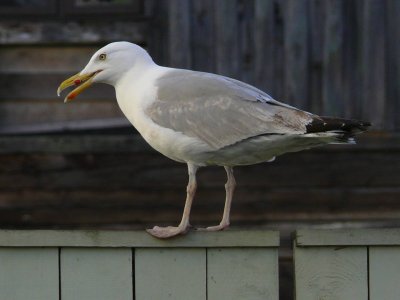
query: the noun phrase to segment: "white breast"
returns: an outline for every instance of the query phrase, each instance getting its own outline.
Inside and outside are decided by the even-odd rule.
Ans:
[[[161,127],[152,121],[145,113],[146,108],[156,100],[157,94],[157,89],[154,83],[156,79],[168,72],[170,68],[160,67],[156,65],[145,70],[133,70],[121,79],[116,86],[116,94],[119,107],[127,118],[143,137],[155,150],[172,159],[181,162],[191,162],[202,165],[202,154],[211,151],[210,147],[199,139],[193,138],[167,128]]]

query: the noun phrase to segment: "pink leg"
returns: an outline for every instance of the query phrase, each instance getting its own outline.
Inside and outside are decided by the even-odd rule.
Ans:
[[[158,238],[167,238],[186,233],[189,229],[190,225],[189,220],[190,212],[194,196],[196,191],[197,185],[196,178],[196,174],[198,167],[192,164],[188,163],[189,181],[187,187],[187,195],[183,213],[182,218],[180,224],[176,227],[169,226],[167,227],[162,227],[156,226],[151,229],[145,230],[152,235]]]
[[[222,219],[219,225],[205,228],[200,228],[197,230],[212,231],[217,231],[226,229],[230,224],[230,212],[233,195],[236,184],[236,182],[233,173],[233,168],[231,167],[225,167],[225,168],[227,175],[227,181],[225,185],[226,193],[226,198],[223,215]]]

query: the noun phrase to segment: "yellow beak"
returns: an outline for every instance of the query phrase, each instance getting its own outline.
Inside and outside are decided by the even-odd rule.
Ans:
[[[61,83],[57,90],[57,95],[60,96],[60,93],[67,88],[71,86],[78,86],[73,90],[65,97],[64,101],[65,103],[72,100],[78,95],[86,89],[92,84],[93,78],[99,71],[87,74],[79,74],[79,73],[67,79]]]

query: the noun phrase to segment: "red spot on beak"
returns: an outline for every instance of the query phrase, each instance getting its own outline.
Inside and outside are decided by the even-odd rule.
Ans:
[[[79,85],[81,82],[81,80],[79,79],[77,79],[74,81],[75,85]]]
[[[70,95],[69,94],[68,99],[74,99],[76,96],[76,94],[74,93]]]

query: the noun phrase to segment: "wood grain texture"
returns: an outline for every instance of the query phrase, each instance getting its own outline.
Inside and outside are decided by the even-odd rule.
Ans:
[[[387,0],[385,11],[387,20],[386,21],[386,48],[387,50],[385,58],[386,74],[385,73],[386,83],[386,88],[387,100],[385,110],[385,128],[388,130],[394,130],[398,131],[400,128],[400,120],[398,117],[398,112],[400,108],[400,87],[396,78],[400,78],[400,29],[400,18],[398,17],[400,13],[400,2],[395,0]]]
[[[215,2],[215,30],[216,64],[216,72],[222,75],[239,79],[239,63],[240,59],[239,52],[239,42],[237,36],[238,31],[237,0],[222,0]]]
[[[294,252],[295,276],[295,288],[296,300],[325,299],[323,300],[346,299],[368,300],[368,292],[367,247],[350,247],[346,248],[332,247],[309,247],[305,248],[301,247],[295,247]]]
[[[20,227],[39,226],[103,226],[118,224],[143,228],[156,225],[170,225],[179,222],[183,207],[187,173],[184,165],[174,162],[153,151],[139,135],[61,135],[43,136],[30,136],[0,137],[0,223],[4,226],[16,226]],[[253,225],[279,221],[323,222],[350,221],[369,222],[373,220],[396,223],[400,215],[399,190],[400,170],[400,140],[394,136],[361,136],[359,144],[354,146],[333,146],[281,156],[274,163],[237,168],[235,174],[238,184],[232,207],[232,225]],[[218,222],[223,208],[225,174],[223,168],[203,168],[198,173],[199,189],[194,202],[193,217],[194,225],[198,226]]]
[[[62,20],[35,22],[32,21],[18,22],[12,21],[0,21],[0,31],[9,33],[1,36],[1,43],[4,45],[19,45],[42,44],[54,44],[65,43],[76,44],[99,43],[105,43],[117,40],[127,40],[134,41],[139,44],[143,43],[146,39],[145,33],[147,28],[147,24],[139,21],[124,21],[118,20],[115,22],[105,22],[101,20],[94,20],[90,22],[68,22],[68,27]]]
[[[14,46],[2,47],[0,50],[0,73],[18,73],[22,74],[27,73],[49,73],[49,71],[53,73],[65,73],[70,72],[74,74],[82,69],[87,63],[89,58],[96,52],[98,48],[94,46],[60,46],[44,46],[40,47],[29,45],[20,46]]]
[[[362,57],[361,70],[363,83],[361,95],[364,104],[362,107],[362,117],[368,120],[379,128],[383,128],[386,116],[385,111],[386,100],[385,89],[385,39],[385,2],[378,0],[365,0],[363,4],[363,22],[361,35],[362,43],[361,53]],[[367,105],[366,104],[366,99],[375,99]]]
[[[190,43],[191,45],[190,25],[191,13],[189,9],[190,2],[185,0],[173,0],[168,3],[168,8],[169,12],[168,15],[170,19],[168,23],[169,27],[168,30],[168,34],[170,38],[169,45],[169,65],[176,68],[191,68],[191,58]]]
[[[400,268],[400,246],[394,247],[385,247],[375,246],[373,247],[369,247],[369,278],[370,300],[395,300],[400,299],[400,292],[399,288],[400,282],[400,276],[399,272]]]
[[[55,246],[64,247],[122,247],[126,248],[135,247],[181,248],[202,247],[279,247],[279,233],[274,231],[258,230],[229,230],[225,232],[193,232],[189,235],[185,236],[179,236],[170,240],[162,240],[154,238],[144,231],[79,230],[0,230],[0,246],[11,247],[11,246],[28,247],[51,247]],[[67,252],[73,250],[67,249],[65,253],[67,253],[66,259],[72,259],[67,255],[79,255],[79,252]],[[97,253],[88,251],[89,252],[82,252],[82,255],[97,255]],[[111,252],[100,252],[98,255],[115,255]],[[126,253],[121,250],[116,249],[116,253]]]
[[[28,299],[37,300],[55,300],[59,299],[58,260],[58,248],[49,248],[45,249],[39,248],[11,248],[0,248],[0,299],[15,300],[24,300]]]
[[[275,33],[274,26],[275,28],[274,15],[274,6],[272,1],[256,0],[254,3],[255,16],[254,27],[254,66],[255,80],[254,84],[261,89],[274,96],[275,92],[274,90],[276,79],[274,72],[275,64],[276,63],[274,55],[275,49]]]
[[[175,299],[183,299],[202,300],[206,299],[206,249],[197,248],[187,249],[152,249],[140,248],[135,250],[135,283],[136,299],[152,299],[156,300]]]
[[[191,22],[190,26],[191,32],[190,32],[192,60],[192,68],[195,70],[214,73],[216,64],[215,49],[215,20],[214,16],[215,10],[214,11],[215,0],[204,0],[202,1],[192,1],[192,13],[193,15],[190,21]],[[207,57],[207,59],[203,58]]]
[[[340,0],[335,1],[324,1],[326,11],[325,18],[325,24],[323,56],[323,93],[323,115],[330,115],[341,116],[344,112],[344,106],[342,93],[343,89],[342,75],[343,73],[343,35],[344,31],[343,16],[343,5],[344,1]]]
[[[260,299],[279,300],[278,289],[278,256],[277,249],[267,249],[263,248],[257,249],[245,249],[241,248],[225,249],[216,248],[207,250],[207,299],[212,300],[249,299],[255,300]]]
[[[52,79],[57,73],[78,70],[86,63],[93,49],[115,40],[133,41],[146,47],[157,63],[168,66],[181,67],[213,72],[238,78],[263,89],[279,100],[288,102],[316,113],[330,114],[350,118],[363,118],[372,120],[375,130],[398,130],[399,122],[395,112],[399,110],[399,93],[397,85],[399,58],[398,4],[396,0],[336,1],[304,0],[236,1],[174,1],[171,6],[160,1],[146,2],[143,6],[146,13],[122,19],[117,15],[107,17],[114,22],[102,22],[94,17],[83,22],[71,21],[65,27],[62,20],[55,19],[42,21],[0,22],[3,47],[0,51],[0,83],[6,81],[8,75],[15,78],[0,86],[0,99],[21,99],[30,94],[32,103],[41,98],[54,99],[54,88],[60,80]],[[107,95],[97,88],[84,93],[81,98]],[[43,80],[22,76],[43,72]],[[51,109],[43,117],[52,115]],[[21,83],[26,89],[18,89]]]
[[[95,119],[99,128],[110,128],[110,119],[121,119],[120,123],[127,127],[132,127],[132,132],[135,132],[132,126],[126,119],[113,101],[93,101],[87,102],[85,101],[72,103],[72,105],[65,105],[60,98],[58,101],[46,101],[33,103],[30,101],[14,101],[0,102],[0,133],[8,133],[12,132],[30,134],[36,127],[36,132],[43,134],[53,130],[61,132],[67,132],[72,129],[72,132],[76,132],[79,127],[73,130],[74,124],[82,124],[89,123]]]
[[[285,2],[285,12],[284,16],[286,26],[284,39],[285,49],[285,92],[284,99],[290,104],[302,109],[308,109],[309,91],[308,87],[309,83],[309,46],[308,39],[309,39],[308,10],[307,1],[303,0],[290,0]]]
[[[77,72],[52,73],[51,72],[45,73],[0,73],[0,96],[1,102],[13,100],[30,100],[34,103],[32,100],[47,100],[58,101],[59,104],[63,104],[63,98],[58,98],[56,93],[58,85],[67,78]],[[113,87],[103,84],[96,84],[94,88],[90,88],[79,96],[79,100],[86,100],[90,99],[95,100],[115,100],[115,93]],[[66,110],[68,106],[64,105],[64,109]],[[117,105],[115,101],[115,108],[117,110]]]
[[[314,230],[304,229],[296,231],[296,242],[298,247],[321,246],[356,246],[387,245],[389,246],[400,245],[400,229],[394,228],[388,228],[386,229],[348,229],[326,230]]]
[[[61,298],[64,300],[79,300],[83,299],[90,300],[107,300],[111,299],[120,300],[131,300],[133,295],[132,260],[132,253],[131,249],[108,249],[62,248],[60,254]]]

